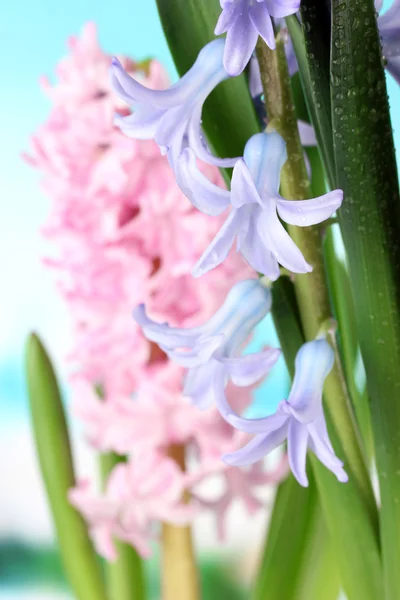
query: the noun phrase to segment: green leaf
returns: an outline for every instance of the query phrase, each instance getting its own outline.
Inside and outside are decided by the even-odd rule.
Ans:
[[[376,458],[381,494],[381,536],[386,598],[393,600],[400,598],[400,572],[398,561],[400,554],[400,320],[400,206],[399,189],[389,109],[380,43],[373,1],[333,0],[332,17],[331,96],[337,183],[344,191],[344,203],[339,213],[340,224],[348,258],[351,283],[355,302],[360,346],[366,371],[375,438]]]
[[[336,600],[339,589],[339,581],[332,554],[332,547],[322,511],[313,475],[309,473],[310,488],[302,488],[291,475],[279,486],[272,513],[265,547],[253,595],[253,600],[281,600],[285,598],[299,600]]]
[[[337,257],[334,241],[334,229],[330,227],[325,240],[325,254],[329,284],[335,318],[338,324],[338,343],[344,366],[345,374],[354,408],[368,456],[371,460],[373,453],[373,438],[371,416],[368,395],[366,389],[359,389],[360,384],[356,382],[359,357],[359,347],[356,323],[356,312],[347,268],[344,262]]]
[[[107,586],[107,594],[109,600],[144,600],[147,598],[145,577],[143,565],[143,561],[134,548],[130,545],[117,540],[113,540],[118,556],[116,560],[112,562],[107,562],[105,566],[105,574]],[[120,463],[126,462],[126,457],[118,455],[114,453],[108,453],[100,455],[100,466],[103,484],[104,486],[111,471]]]
[[[319,148],[323,158],[326,172],[332,190],[335,186],[335,167],[334,162],[329,79],[329,67],[330,53],[329,49],[330,27],[330,16],[324,2],[313,0],[302,0],[301,9],[303,27],[294,15],[286,18],[286,22],[291,36],[299,67],[299,72],[309,113],[315,130]]]
[[[242,156],[244,147],[249,137],[260,131],[245,75],[233,78],[220,84],[206,101],[203,111],[203,125],[210,143],[218,154],[223,157],[232,156]],[[215,38],[213,31],[222,8],[217,0],[157,0],[158,9],[166,38],[179,74],[183,75],[193,64],[203,46]]]
[[[26,349],[26,375],[33,429],[40,466],[55,525],[64,567],[75,596],[80,600],[106,600],[99,560],[94,551],[83,520],[69,502],[67,496],[68,490],[75,486],[74,470],[66,421],[60,393],[55,374],[49,358],[37,335],[33,334],[28,337]]]
[[[378,526],[376,511],[366,503],[353,476],[346,484],[339,483],[332,474],[317,460],[313,454],[309,453],[326,521],[333,546],[343,588],[350,600],[377,600],[382,597]],[[272,311],[279,338],[289,372],[293,376],[295,356],[304,339],[292,301],[291,281],[281,278],[273,285],[273,297],[274,301]],[[344,458],[344,452],[332,423],[329,411],[324,410],[330,436],[337,456]],[[325,392],[335,396],[335,380],[328,377],[325,387]],[[311,537],[310,550],[319,542]],[[323,585],[324,578],[319,571],[317,580]],[[321,571],[326,568],[325,557],[322,557]],[[297,548],[297,530],[294,529],[294,544]],[[261,570],[259,581],[265,581]],[[319,598],[326,598],[321,592]],[[291,514],[288,521],[292,525]],[[345,461],[345,468],[348,469],[348,465]],[[271,569],[267,563],[266,568]]]

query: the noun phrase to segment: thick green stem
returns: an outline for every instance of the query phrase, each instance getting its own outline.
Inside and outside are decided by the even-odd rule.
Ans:
[[[278,39],[276,51],[271,51],[263,42],[259,42],[257,49],[269,121],[285,140],[287,145],[288,159],[282,171],[281,185],[284,198],[302,200],[312,197],[299,136],[283,42]],[[301,228],[289,225],[289,231],[292,238],[302,251],[306,259],[313,267],[312,274],[296,276],[295,287],[302,323],[306,339],[314,339],[322,324],[332,316],[325,272],[320,228],[316,227]],[[338,355],[337,354],[335,365],[326,383],[326,401],[343,447],[354,475],[368,503],[375,507],[370,480],[355,421],[342,372]]]
[[[145,600],[147,596],[146,591],[146,586],[144,574],[143,561],[134,548],[128,544],[123,543],[117,540],[113,540],[119,557],[113,562],[107,562],[105,569],[107,588],[108,600]],[[100,465],[102,478],[104,486],[110,473],[117,464],[125,461],[125,458],[112,453],[107,453],[100,456]]]

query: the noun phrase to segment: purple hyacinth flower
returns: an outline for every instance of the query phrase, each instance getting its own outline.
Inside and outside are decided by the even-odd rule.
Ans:
[[[391,7],[384,13],[378,17],[378,26],[382,42],[383,54],[387,61],[386,68],[400,85],[400,0],[393,0]],[[382,0],[375,0],[375,6],[378,12],[380,12],[383,4]]]
[[[237,248],[252,267],[272,280],[279,278],[279,264],[295,273],[308,273],[313,269],[305,260],[301,252],[289,236],[278,217],[287,223],[299,226],[309,226],[323,221],[332,215],[342,203],[343,194],[341,190],[332,191],[320,197],[308,200],[286,200],[279,195],[280,176],[281,170],[287,158],[285,141],[277,132],[257,134],[251,137],[245,147],[243,159],[238,160],[234,168],[230,193],[210,183],[197,168],[195,156],[190,149],[185,149],[177,163],[176,174],[178,183],[193,205],[206,214],[213,215],[221,214],[227,207],[231,206],[231,211],[222,227],[194,268],[193,275],[197,277],[216,267],[225,260],[236,238]]]
[[[218,39],[207,44],[200,52],[193,66],[176,84],[165,90],[152,90],[144,86],[127,74],[118,60],[114,57],[110,71],[112,88],[126,102],[133,107],[134,111],[130,116],[117,115],[114,120],[124,134],[135,139],[155,139],[162,153],[167,154],[172,166],[184,147],[189,146],[201,160],[214,165],[225,167],[233,166],[237,159],[221,159],[212,155],[205,142],[201,127],[201,116],[203,104],[208,96],[219,83],[229,77],[223,66],[224,40]]]
[[[249,386],[265,376],[280,356],[280,349],[269,348],[261,352],[240,356],[241,349],[253,329],[269,311],[271,307],[271,292],[256,279],[242,281],[235,285],[228,294],[222,306],[209,321],[198,327],[187,329],[176,328],[154,322],[146,314],[144,305],[138,306],[134,311],[133,316],[148,339],[156,343],[172,360],[188,369],[184,387],[184,395],[188,396],[199,408],[204,409],[213,404],[225,406],[226,402],[224,390],[229,378],[238,386]]]
[[[348,482],[348,477],[343,468],[343,462],[336,457],[328,435],[322,404],[322,393],[325,380],[334,363],[334,352],[326,339],[317,339],[302,346],[296,356],[294,381],[287,401],[282,401],[273,415],[258,419],[245,419],[235,414],[226,402],[220,411],[223,417],[236,428],[256,435],[246,446],[239,450],[223,456],[223,460],[230,465],[241,466],[255,463],[281,444],[287,439],[289,463],[292,471],[300,485],[306,487],[308,483],[306,472],[306,453],[309,448],[327,468],[334,473],[340,482]]]
[[[222,11],[215,29],[216,36],[227,32],[224,56],[224,65],[227,72],[232,76],[237,76],[242,72],[248,63],[255,48],[259,35],[271,49],[275,49],[275,36],[271,17],[285,17],[298,11],[300,4],[300,0],[220,0]]]

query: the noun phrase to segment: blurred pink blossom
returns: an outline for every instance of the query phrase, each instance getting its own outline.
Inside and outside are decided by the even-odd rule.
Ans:
[[[224,473],[228,491],[215,509],[220,520],[235,496],[243,496],[250,511],[259,505],[250,498],[252,486],[260,484],[251,471],[241,471],[236,476],[220,460],[221,453],[238,449],[236,434],[214,410],[202,414],[182,394],[182,369],[170,363],[159,349],[144,337],[130,315],[134,306],[144,301],[152,317],[169,321],[172,325],[191,326],[204,321],[213,314],[235,281],[253,276],[250,269],[236,252],[219,267],[200,280],[191,277],[191,269],[220,227],[223,219],[209,217],[194,209],[175,183],[173,172],[154,142],[128,139],[113,124],[114,113],[128,114],[129,110],[111,91],[108,74],[111,59],[98,45],[95,24],[88,23],[79,37],[71,37],[68,43],[69,53],[57,66],[57,84],[43,77],[41,84],[52,104],[49,117],[32,138],[32,150],[24,158],[41,172],[43,189],[51,199],[51,211],[43,232],[54,248],[44,262],[57,274],[57,284],[70,309],[75,343],[68,356],[71,367],[71,385],[74,411],[83,421],[87,440],[99,451],[113,451],[130,456],[128,464],[116,467],[110,476],[104,496],[93,496],[86,483],[71,492],[71,498],[90,524],[99,552],[110,559],[114,557],[112,535],[130,542],[144,555],[148,555],[149,523],[156,519],[172,519],[176,513],[171,509],[183,492],[183,475],[174,472],[164,452],[170,444],[185,444],[194,459],[185,480],[188,487],[218,470]],[[155,90],[168,86],[168,77],[161,65],[153,60],[139,64],[120,56],[123,66]],[[227,394],[231,403],[239,412],[251,403],[251,389],[236,388]],[[163,482],[165,473],[171,473],[171,481],[152,504],[151,492],[155,481]],[[217,169],[203,164],[202,168],[210,181],[224,185]],[[137,495],[147,486],[150,492],[137,506]],[[141,470],[143,457],[152,463],[148,472]],[[121,501],[124,507],[121,521]]]
[[[144,558],[151,555],[150,544],[155,534],[154,526],[157,521],[166,521],[182,525],[188,523],[195,513],[195,508],[181,501],[184,490],[184,475],[174,461],[161,454],[147,454],[138,460],[117,464],[108,479],[105,493],[101,495],[91,491],[88,481],[84,481],[69,492],[70,502],[79,509],[88,522],[98,552],[112,562],[117,557],[113,536],[133,545]]]

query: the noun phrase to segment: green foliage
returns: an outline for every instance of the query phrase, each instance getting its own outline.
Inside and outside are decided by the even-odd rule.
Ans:
[[[68,501],[68,490],[75,485],[75,479],[68,431],[60,391],[51,362],[42,344],[36,335],[32,334],[28,339],[26,347],[26,376],[33,429],[41,471],[54,521],[65,571],[77,600],[106,600],[99,561],[91,544],[85,524],[77,512]]]

